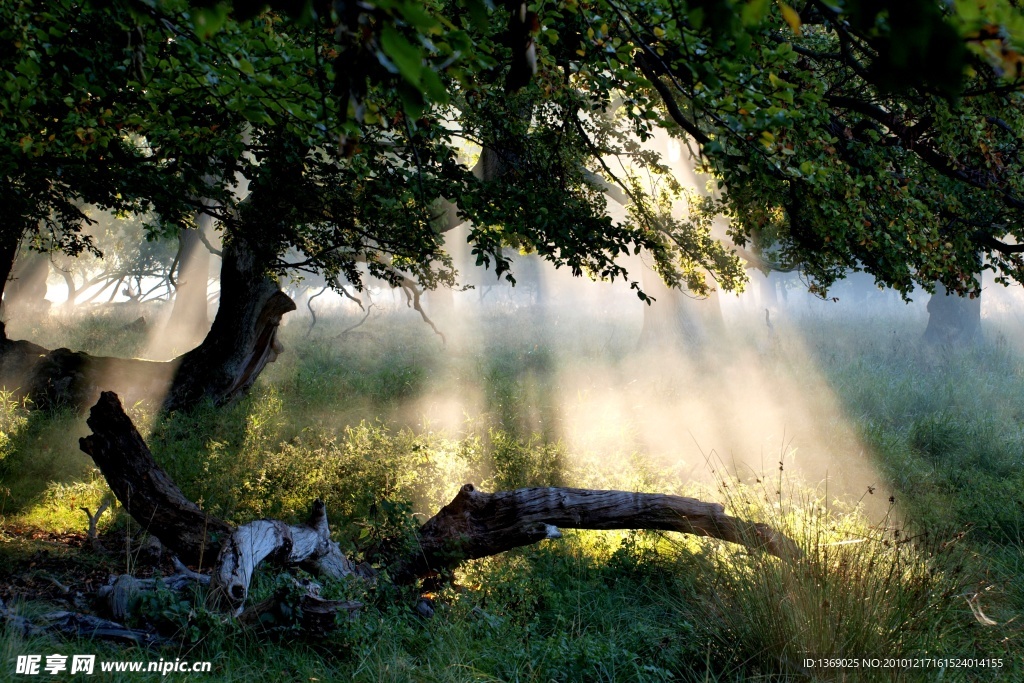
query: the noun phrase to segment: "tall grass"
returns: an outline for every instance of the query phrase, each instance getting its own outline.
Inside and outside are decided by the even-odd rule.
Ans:
[[[488,489],[533,485],[573,485],[667,492],[722,500],[732,513],[768,522],[796,539],[806,556],[792,563],[708,540],[649,532],[566,532],[566,538],[467,564],[434,599],[438,614],[429,621],[416,616],[411,599],[381,589],[359,595],[372,607],[325,639],[242,632],[202,612],[201,604],[171,602],[159,608],[193,659],[213,659],[216,673],[202,680],[593,681],[937,680],[937,671],[811,670],[807,658],[947,656],[1004,657],[1005,665],[993,680],[1024,677],[1016,616],[1024,606],[1023,476],[1018,466],[1024,443],[1016,418],[1024,399],[1024,359],[1002,346],[988,346],[960,355],[920,351],[907,328],[817,319],[787,333],[802,333],[809,354],[792,358],[776,347],[763,352],[771,371],[798,378],[823,373],[884,476],[867,499],[895,497],[884,518],[872,518],[863,506],[789,473],[738,473],[714,460],[710,485],[681,480],[673,463],[630,446],[603,457],[573,451],[561,436],[562,368],[598,375],[626,361],[629,334],[576,334],[563,339],[542,337],[528,318],[486,320],[479,345],[446,352],[420,327],[384,320],[332,341],[346,321],[326,321],[308,340],[297,326],[284,329],[287,352],[267,371],[251,395],[234,405],[160,420],[135,408],[156,457],[189,496],[215,514],[240,522],[263,516],[301,520],[313,498],[325,498],[338,539],[349,552],[372,561],[376,543],[440,508],[466,480]],[[50,529],[85,528],[78,505],[95,505],[106,492],[76,445],[85,428],[76,416],[30,414],[10,403],[0,407],[6,518]],[[476,397],[458,427],[437,428],[416,411],[439,389]],[[0,643],[5,656],[43,646],[8,633]],[[652,395],[693,393],[663,374]],[[272,591],[278,579],[268,570],[257,578],[256,597]],[[948,671],[942,680],[984,680],[985,671]]]

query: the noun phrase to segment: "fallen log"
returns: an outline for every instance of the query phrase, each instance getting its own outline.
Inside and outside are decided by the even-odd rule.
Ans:
[[[722,505],[674,495],[548,487],[486,493],[467,483],[450,503],[418,530],[418,548],[412,557],[398,558],[389,569],[395,581],[406,582],[448,571],[466,560],[497,554],[514,548],[561,536],[559,528],[596,529],[654,529],[700,535],[735,543],[791,560],[802,555],[793,541],[769,526],[726,515]],[[277,520],[259,520],[236,528],[203,512],[183,494],[157,464],[114,393],[104,392],[92,410],[88,422],[94,434],[81,440],[82,450],[92,456],[123,506],[141,526],[184,560],[192,562],[217,555],[210,585],[236,614],[241,614],[255,567],[265,560],[284,565],[296,565],[335,579],[353,574],[367,576],[369,572],[354,566],[330,537],[325,506],[318,500],[306,525],[289,525]]]
[[[177,368],[177,361],[165,362],[123,358],[96,356],[63,348],[50,350],[25,340],[12,340],[7,337],[4,324],[0,321],[0,384],[11,390],[17,398],[28,397],[32,408],[49,409],[68,407],[83,411],[95,402],[102,389],[114,389],[133,400],[141,400],[165,394]]]
[[[243,525],[234,531],[221,547],[211,584],[218,597],[226,600],[237,613],[241,611],[248,595],[248,588],[257,565],[269,558],[277,564],[299,566],[314,574],[339,580],[356,572],[356,567],[342,553],[338,544],[331,540],[324,502],[315,500],[309,521],[304,525],[289,525],[276,520],[259,520]]]
[[[238,617],[239,622],[248,626],[260,626],[270,629],[297,625],[306,630],[323,633],[333,629],[337,622],[338,614],[353,618],[364,605],[359,601],[331,600],[320,597],[320,585],[309,581],[293,581],[293,588],[284,587],[276,591],[272,596],[245,609]]]
[[[122,407],[117,395],[111,392],[103,392],[91,410],[87,423],[94,433],[80,439],[80,448],[93,458],[119,502],[141,526],[186,563],[202,566],[217,557],[222,539],[230,535],[232,527],[224,521],[209,515],[187,498],[165,472],[158,466],[145,442]]]
[[[139,524],[185,562],[200,566],[215,559],[211,587],[216,597],[223,598],[236,613],[240,611],[248,595],[248,587],[256,566],[266,559],[285,565],[298,565],[312,573],[337,579],[356,572],[357,568],[342,554],[337,543],[331,540],[325,506],[318,500],[306,525],[290,525],[274,520],[258,520],[236,528],[221,519],[209,515],[187,498],[155,461],[148,447],[123,409],[117,396],[111,392],[103,392],[91,410],[87,423],[94,433],[79,440],[81,449],[93,458],[118,500]]]
[[[207,586],[211,583],[210,576],[197,573],[182,565],[178,559],[174,558],[177,572],[171,576],[155,578],[139,579],[129,574],[111,575],[106,585],[99,589],[97,596],[101,601],[106,603],[107,610],[115,620],[123,620],[128,616],[133,598],[142,592],[160,589],[179,592],[189,586],[197,584]]]
[[[411,574],[419,577],[453,568],[463,561],[494,555],[518,547],[561,536],[559,528],[601,530],[642,529],[672,531],[709,537],[747,546],[786,559],[795,559],[802,554],[792,540],[765,524],[750,522],[726,515],[722,505],[685,497],[664,494],[554,487],[527,488],[490,493],[477,490],[472,484],[465,484],[451,502],[420,528],[418,552],[407,564],[393,571],[395,575]]]

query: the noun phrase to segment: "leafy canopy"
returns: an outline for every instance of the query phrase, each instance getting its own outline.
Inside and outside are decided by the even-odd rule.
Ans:
[[[509,270],[508,245],[601,278],[626,277],[621,256],[646,249],[667,281],[704,292],[706,270],[726,289],[742,286],[742,258],[757,267],[802,268],[820,293],[850,268],[868,270],[881,282],[907,292],[916,283],[974,294],[982,267],[1021,280],[1020,238],[1021,47],[1024,19],[1011,2],[822,2],[610,0],[491,4],[484,0],[279,3],[189,4],[181,0],[121,0],[90,4],[26,1],[4,5],[4,67],[8,76],[2,103],[4,191],[18,211],[17,234],[48,229],[58,245],[73,251],[83,201],[118,210],[154,210],[164,225],[187,225],[197,210],[217,215],[227,236],[258,246],[270,270],[308,269],[360,285],[362,267],[393,281],[410,275],[429,287],[455,278],[445,250],[446,200],[469,225],[477,261]],[[685,193],[661,159],[646,146],[657,128],[683,139],[714,184],[709,194],[689,197],[687,219],[678,218]],[[536,75],[511,85],[530,45],[536,53]],[[617,222],[607,217],[608,196],[629,201],[628,218]],[[713,239],[712,217],[727,216],[732,246]],[[483,150],[474,175],[468,167],[472,149]]]

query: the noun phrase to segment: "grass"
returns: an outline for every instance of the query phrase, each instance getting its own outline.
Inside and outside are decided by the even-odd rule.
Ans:
[[[656,681],[937,680],[936,670],[807,669],[805,658],[1002,657],[1003,669],[945,670],[942,681],[1024,679],[1018,616],[1024,607],[1024,430],[1024,357],[1001,342],[957,353],[920,349],[912,321],[844,321],[820,317],[778,327],[778,340],[766,345],[759,327],[738,327],[739,342],[688,357],[633,358],[630,319],[591,321],[560,310],[545,321],[573,333],[555,336],[533,316],[495,315],[458,334],[447,350],[422,325],[377,318],[339,340],[332,339],[353,320],[323,320],[308,338],[303,324],[282,328],[287,352],[267,370],[250,396],[223,410],[204,409],[158,422],[140,406],[132,408],[157,458],[188,495],[214,513],[239,522],[259,517],[301,519],[313,497],[325,498],[339,542],[355,556],[373,559],[376,545],[441,507],[466,480],[488,489],[555,484],[675,493],[724,502],[733,513],[769,522],[797,540],[807,557],[795,564],[707,540],[648,532],[567,532],[565,539],[466,564],[452,585],[433,597],[438,614],[426,621],[413,611],[416,596],[353,586],[327,586],[327,590],[364,599],[370,606],[360,618],[321,640],[285,631],[272,638],[239,630],[194,603],[167,595],[143,607],[182,643],[177,649],[146,651],[87,643],[26,640],[9,629],[0,639],[1,679],[16,653],[98,652],[114,660],[180,656],[213,661],[214,671],[188,680]],[[18,540],[0,548],[12,570],[10,594],[39,551],[18,531],[28,527],[56,533],[85,527],[81,506],[94,508],[107,492],[76,443],[86,428],[76,416],[30,414],[7,395],[0,403],[0,469],[5,533]],[[736,452],[709,442],[696,456],[687,431],[720,414],[722,439],[762,428],[750,415],[782,400],[803,408],[817,437],[794,446],[789,435],[739,465]],[[123,324],[115,317],[80,328],[65,319],[36,329],[35,342],[81,341],[102,352],[103,332]],[[262,571],[253,595],[269,595],[282,579]],[[861,457],[875,479],[853,477],[841,465]],[[797,466],[829,455],[829,479]],[[108,532],[128,526],[117,510],[102,521]],[[768,399],[729,408],[763,385]],[[120,337],[118,349],[140,348],[145,340]],[[125,571],[132,557],[112,558],[110,571]]]

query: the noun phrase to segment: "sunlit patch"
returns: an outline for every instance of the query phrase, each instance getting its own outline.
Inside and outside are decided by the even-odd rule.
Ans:
[[[85,480],[66,483],[50,483],[37,498],[36,502],[30,505],[19,514],[18,518],[21,523],[58,533],[77,531],[85,532],[89,525],[89,519],[84,510],[89,510],[92,515],[107,501],[112,499],[109,489],[98,470],[94,470]],[[113,512],[109,509],[100,517],[98,526],[101,530],[114,518]]]

